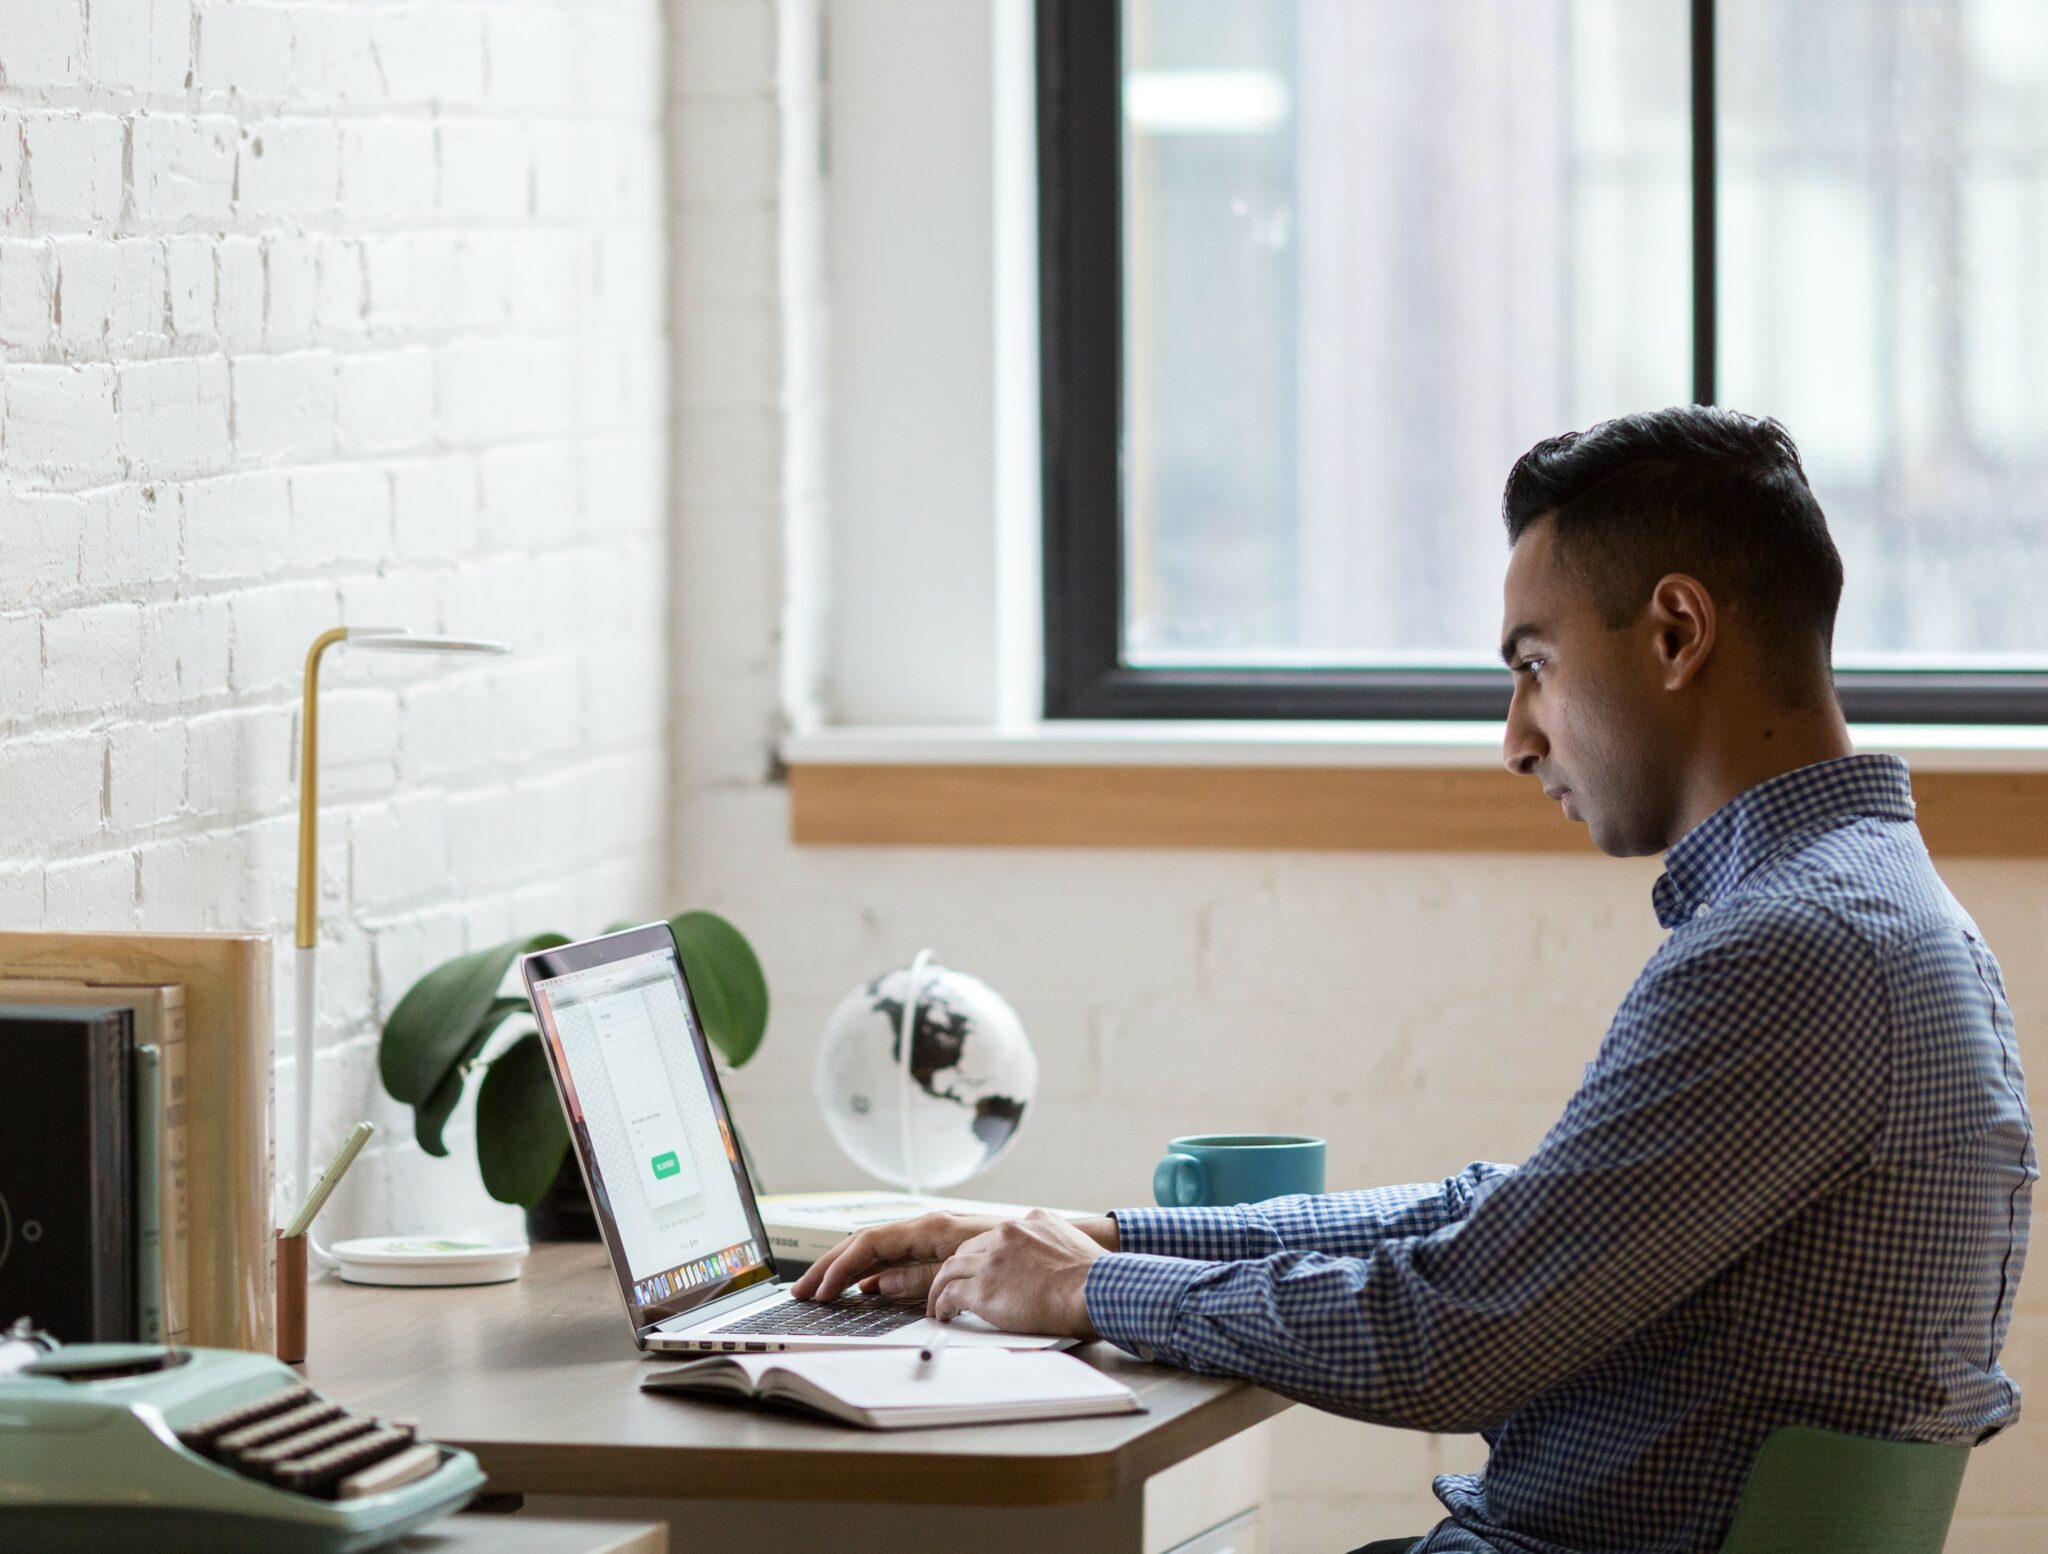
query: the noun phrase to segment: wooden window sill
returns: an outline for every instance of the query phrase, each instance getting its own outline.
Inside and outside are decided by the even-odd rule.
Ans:
[[[1212,727],[1184,734],[1149,728],[1124,739],[1128,726],[1073,734],[997,736],[955,731],[841,731],[791,738],[786,747],[793,842],[804,845],[1330,850],[1593,854],[1585,829],[1565,820],[1534,784],[1503,772],[1489,740],[1432,727],[1421,740],[1321,729],[1299,739],[1268,729],[1246,743]],[[2048,858],[2048,731],[1996,730],[1984,744],[1961,743],[1949,729],[1916,742],[1875,729],[1858,731],[1859,748],[1897,749],[1912,763],[1921,828],[1933,854]]]

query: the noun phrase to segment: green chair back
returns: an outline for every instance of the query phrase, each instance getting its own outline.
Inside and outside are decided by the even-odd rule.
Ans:
[[[1880,1440],[1797,1426],[1774,1429],[1758,1455],[1721,1554],[1941,1554],[1967,1464],[1968,1446]]]

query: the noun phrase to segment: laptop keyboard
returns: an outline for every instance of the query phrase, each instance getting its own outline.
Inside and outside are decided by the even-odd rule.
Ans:
[[[850,1296],[827,1304],[792,1300],[775,1305],[766,1311],[722,1326],[706,1336],[741,1334],[796,1336],[867,1337],[881,1335],[918,1321],[925,1316],[925,1303]]]

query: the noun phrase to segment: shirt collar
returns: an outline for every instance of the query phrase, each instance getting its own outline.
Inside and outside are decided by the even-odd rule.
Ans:
[[[1667,851],[1665,872],[1653,887],[1653,902],[1660,924],[1669,930],[1718,902],[1795,836],[1861,815],[1909,821],[1915,817],[1907,767],[1901,758],[1884,753],[1836,758],[1787,772],[1744,791],[1698,824]]]

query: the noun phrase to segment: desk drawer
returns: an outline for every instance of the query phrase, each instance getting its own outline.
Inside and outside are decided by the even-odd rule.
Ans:
[[[1264,1422],[1156,1474],[1145,1485],[1143,1554],[1208,1554],[1210,1537],[1223,1537],[1216,1550],[1231,1548],[1235,1554],[1260,1554],[1264,1540],[1258,1513],[1268,1499],[1271,1424]]]
[[[1260,1510],[1255,1508],[1174,1547],[1166,1554],[1262,1554],[1263,1542]]]

